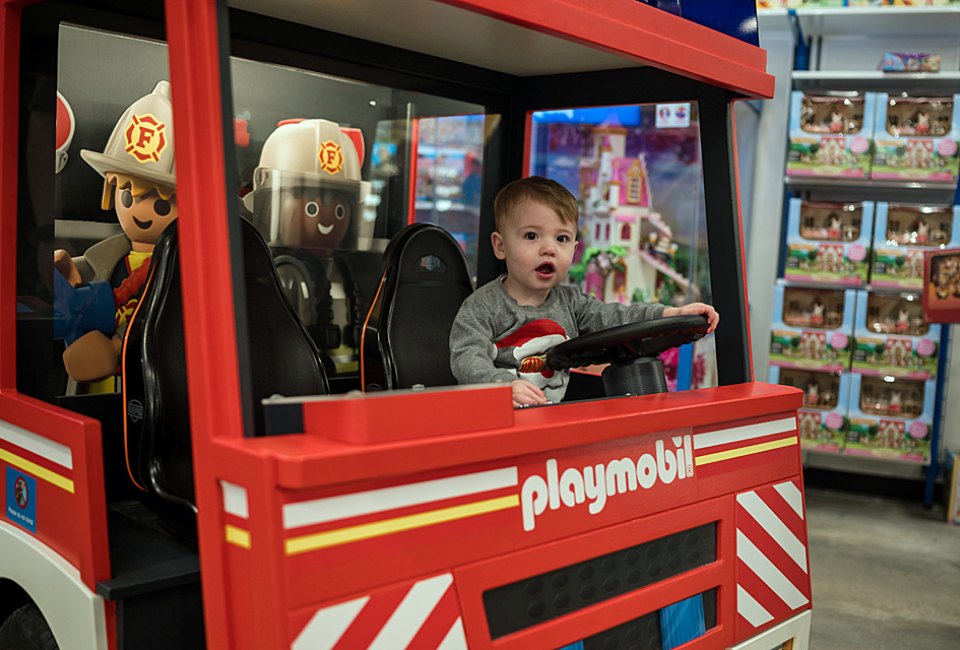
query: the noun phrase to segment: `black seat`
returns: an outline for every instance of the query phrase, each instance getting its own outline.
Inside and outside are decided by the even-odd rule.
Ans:
[[[274,262],[285,297],[291,305],[319,349],[335,349],[341,345],[341,328],[334,323],[334,314],[330,280],[321,260],[299,250],[292,250],[275,255]]]
[[[176,221],[166,228],[156,244],[146,285],[138,307],[129,323],[124,342],[122,364],[126,465],[132,479],[139,487],[165,499],[195,508],[189,413],[185,364],[177,227]],[[319,352],[284,296],[267,246],[253,225],[243,219],[242,238],[248,320],[250,365],[256,428],[263,431],[261,400],[276,394],[288,396],[326,394],[329,389]]]
[[[452,385],[457,383],[450,370],[449,353],[449,334],[453,320],[463,300],[473,292],[473,283],[463,252],[457,242],[443,228],[430,224],[420,223],[407,226],[391,241],[384,253],[384,268],[379,287],[365,324],[361,352],[362,386],[367,391]]]
[[[363,321],[369,311],[382,275],[382,254],[370,251],[339,250],[334,253],[334,263],[343,284],[348,301],[349,317],[343,333],[344,343],[351,348],[359,349],[362,336]]]

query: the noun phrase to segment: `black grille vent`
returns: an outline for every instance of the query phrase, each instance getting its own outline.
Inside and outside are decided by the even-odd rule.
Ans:
[[[717,523],[708,524],[674,534],[489,590],[483,596],[491,637],[495,639],[641,588],[715,561]]]
[[[583,639],[583,650],[662,650],[662,644],[660,614],[659,610]],[[709,630],[716,626],[716,589],[701,593],[703,605],[705,630]]]

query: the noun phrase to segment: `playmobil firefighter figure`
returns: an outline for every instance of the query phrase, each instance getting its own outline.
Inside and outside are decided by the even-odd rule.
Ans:
[[[102,153],[82,149],[80,156],[104,178],[101,208],[107,210],[114,209],[123,232],[91,247],[80,257],[70,257],[66,250],[57,250],[54,255],[56,268],[72,287],[105,280],[115,289],[124,289],[114,293],[115,318],[113,331],[92,330],[69,342],[64,355],[64,363],[69,376],[78,381],[91,381],[111,377],[116,371],[124,329],[137,303],[155,243],[162,232],[178,215],[175,193],[174,146],[170,84],[161,80],[151,93],[134,102],[119,119]],[[112,385],[94,391],[113,391]]]
[[[357,223],[369,184],[360,180],[364,149],[362,132],[358,129],[340,127],[337,123],[322,119],[284,120],[265,142],[253,180],[253,191],[244,197],[244,205],[258,229],[270,245],[286,296],[320,349],[338,348],[341,341],[333,295],[333,283],[342,281],[332,266],[335,251],[344,248],[351,250],[356,247]],[[358,315],[345,320],[347,325],[363,317]]]

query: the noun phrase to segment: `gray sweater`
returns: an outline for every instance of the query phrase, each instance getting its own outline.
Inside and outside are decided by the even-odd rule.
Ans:
[[[546,351],[565,340],[582,334],[628,323],[660,318],[665,306],[657,304],[641,304],[625,305],[603,302],[582,293],[576,286],[562,285],[553,288],[544,304],[538,307],[520,306],[508,295],[503,286],[504,275],[480,288],[464,301],[453,323],[450,336],[451,369],[460,384],[506,382],[522,378],[541,388],[549,400],[560,402],[569,380],[569,371],[554,371],[544,368]]]

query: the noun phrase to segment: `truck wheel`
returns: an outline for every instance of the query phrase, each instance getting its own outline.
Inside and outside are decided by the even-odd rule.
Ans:
[[[36,605],[31,603],[23,606],[13,612],[0,627],[0,648],[7,650],[59,650],[59,647],[46,621]]]

